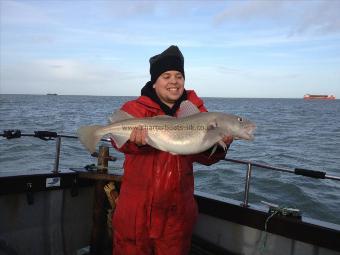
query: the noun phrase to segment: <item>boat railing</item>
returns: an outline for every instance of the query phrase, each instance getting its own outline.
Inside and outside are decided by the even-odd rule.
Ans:
[[[251,161],[243,160],[228,158],[223,158],[224,161],[236,163],[246,165],[246,171],[244,192],[244,196],[242,206],[247,208],[249,205],[249,194],[251,179],[252,171],[254,167],[293,174],[300,175],[313,178],[324,179],[328,179],[338,181],[340,181],[340,177],[338,176],[330,175],[323,171],[313,170],[301,168],[292,168],[278,167],[266,164]],[[8,139],[18,138],[26,136],[39,138],[46,141],[51,140],[55,140],[56,142],[54,165],[52,172],[58,174],[59,171],[60,153],[62,138],[73,139],[78,139],[78,136],[68,135],[60,135],[55,132],[45,131],[35,131],[34,134],[22,134],[20,130],[5,130],[2,135],[4,137]],[[110,142],[110,139],[101,139],[101,141],[106,142]],[[98,157],[98,153],[93,153],[92,156],[94,157]],[[109,160],[114,162],[115,158],[111,156]]]
[[[283,172],[293,174],[300,175],[313,178],[324,179],[328,179],[333,180],[340,181],[340,177],[338,176],[330,175],[323,171],[312,170],[308,169],[300,168],[292,168],[278,167],[266,164],[243,160],[229,158],[225,158],[224,161],[226,161],[241,164],[246,165],[247,169],[245,178],[245,182],[244,197],[243,201],[242,206],[247,207],[248,207],[248,203],[250,184],[252,171],[253,167],[258,167],[263,169],[267,169],[275,171]]]
[[[52,172],[56,174],[59,172],[60,154],[62,139],[62,138],[73,139],[78,139],[78,137],[73,135],[66,135],[58,134],[57,132],[45,131],[34,131],[34,133],[30,134],[21,133],[21,130],[4,130],[2,135],[0,136],[7,138],[7,139],[11,139],[23,137],[33,137],[38,138],[45,141],[55,140],[56,141],[56,145],[54,161],[54,166]],[[91,154],[91,156],[96,157],[98,157],[98,153],[96,152]],[[101,141],[108,142],[110,142],[110,139],[101,139]],[[110,161],[114,161],[115,159],[114,157],[110,157]]]

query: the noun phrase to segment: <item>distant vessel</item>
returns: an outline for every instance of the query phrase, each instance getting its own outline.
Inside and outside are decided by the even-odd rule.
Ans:
[[[317,95],[307,94],[302,97],[306,100],[320,99],[323,100],[332,100],[336,99],[334,95]]]
[[[48,93],[45,95],[50,95],[57,96],[59,94],[55,93]]]

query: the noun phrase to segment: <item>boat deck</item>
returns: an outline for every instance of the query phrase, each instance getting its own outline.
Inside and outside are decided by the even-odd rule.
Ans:
[[[217,247],[206,241],[198,237],[194,236],[193,235],[190,253],[187,255],[237,255],[239,254],[229,252]],[[77,251],[77,255],[90,255],[89,248],[89,246]],[[112,247],[105,249],[103,252],[104,255],[112,255],[111,248]]]
[[[191,249],[189,255],[237,255],[236,253],[232,253],[218,247],[198,237],[194,236],[193,236],[192,240]]]

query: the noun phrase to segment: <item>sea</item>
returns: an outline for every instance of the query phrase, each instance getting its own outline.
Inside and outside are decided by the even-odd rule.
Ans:
[[[254,142],[235,140],[227,152],[227,158],[237,159],[289,169],[302,168],[320,171],[325,171],[327,175],[340,176],[340,100],[313,100],[269,98],[203,98],[209,111],[231,113],[247,118],[257,125]],[[76,135],[77,128],[83,125],[108,123],[108,116],[125,102],[136,97],[98,96],[32,95],[10,95],[0,94],[0,131],[18,129],[24,134],[32,134],[36,131],[52,131],[62,135]],[[318,179],[254,167],[250,184],[249,205],[261,206],[264,201],[282,206],[300,209],[303,216],[333,223],[340,225],[340,181],[325,179]],[[8,140],[0,136],[0,174],[16,174],[21,171],[34,173],[52,170],[55,156],[56,144],[54,140],[46,141],[31,137],[24,137]],[[204,192],[240,201],[244,200],[245,181],[247,166],[224,161],[208,166],[195,164],[195,189]],[[79,168],[96,163],[96,158],[91,157],[77,139],[62,138],[60,161],[59,169]],[[122,164],[125,156],[111,148],[109,153],[118,158],[116,162],[110,162],[110,172],[123,173]]]

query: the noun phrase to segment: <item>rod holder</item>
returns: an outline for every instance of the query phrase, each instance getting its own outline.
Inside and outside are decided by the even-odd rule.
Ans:
[[[104,186],[108,183],[104,180],[96,180],[94,192],[93,222],[91,237],[90,254],[93,255],[99,255],[104,254],[105,249],[108,245],[109,240],[107,235],[107,222],[106,195],[104,190]],[[105,146],[100,146],[99,148],[97,168],[97,174],[107,174],[108,172],[109,147]]]
[[[248,207],[248,202],[249,194],[250,182],[252,169],[252,165],[253,164],[249,163],[248,162],[247,167],[246,180],[245,187],[244,200],[242,206],[244,207]]]
[[[56,140],[56,146],[55,159],[54,164],[53,173],[55,173],[55,174],[59,172],[59,165],[60,157],[61,141],[61,137],[59,136],[57,136],[55,140]]]

